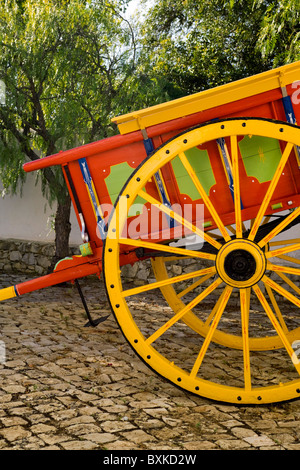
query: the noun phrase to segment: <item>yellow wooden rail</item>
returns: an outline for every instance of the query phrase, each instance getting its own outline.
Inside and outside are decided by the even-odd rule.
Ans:
[[[174,100],[158,105],[116,117],[111,120],[117,124],[121,134],[125,134],[185,116],[210,109],[272,90],[279,89],[300,80],[300,61],[275,69],[227,84]]]

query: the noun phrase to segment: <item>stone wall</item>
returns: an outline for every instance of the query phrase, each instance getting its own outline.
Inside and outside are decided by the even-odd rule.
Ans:
[[[6,240],[0,239],[0,273],[20,273],[33,276],[34,277],[46,274],[55,251],[54,243],[31,242],[23,240],[8,239]],[[151,260],[142,262],[138,262],[133,265],[126,265],[122,267],[122,273],[123,279],[135,286],[142,285],[146,282],[155,282],[155,277],[151,265]],[[168,263],[166,267],[170,277],[197,271],[212,264],[204,260],[181,259],[180,263]],[[185,281],[174,284],[175,290],[180,292],[188,286],[191,281]],[[198,294],[216,278],[212,277],[194,290]],[[70,247],[71,256],[80,254],[78,245]],[[289,278],[300,288],[300,284],[298,276],[289,275]],[[213,291],[213,296],[219,296],[223,290],[223,286]],[[271,276],[277,283],[282,284],[283,281],[272,272]],[[295,290],[291,289],[285,284],[285,288],[292,291],[295,295]],[[238,292],[233,295],[238,297]],[[200,278],[196,278],[192,280],[195,281]],[[265,290],[262,284],[261,289]]]
[[[6,240],[0,239],[0,273],[19,273],[33,276],[33,277],[45,275],[50,264],[55,251],[54,243],[31,242],[23,240],[9,239]],[[155,278],[152,269],[150,260],[142,262],[138,262],[133,265],[126,265],[122,267],[122,276],[127,282],[137,286],[142,285],[146,282],[154,282]],[[167,270],[170,276],[183,274],[203,268],[207,266],[204,260],[190,260],[186,259],[181,261],[180,265],[168,263]],[[71,254],[80,254],[78,246],[70,246]],[[185,289],[185,282],[176,284],[175,289]],[[202,286],[197,290],[201,291]]]
[[[45,243],[11,239],[3,240],[0,239],[0,272],[9,273],[19,273],[39,275],[43,275],[47,273],[47,270],[51,263],[51,260],[55,251],[54,243]],[[71,247],[72,254],[78,254],[78,247]]]

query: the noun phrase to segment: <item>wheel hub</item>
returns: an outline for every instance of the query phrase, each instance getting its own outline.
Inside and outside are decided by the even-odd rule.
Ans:
[[[217,256],[216,262],[216,266],[218,273],[225,283],[231,286],[241,288],[249,287],[257,283],[262,277],[266,268],[266,260],[263,252],[258,245],[248,240],[232,240],[224,245],[220,250]]]
[[[227,275],[234,280],[239,281],[246,281],[250,279],[254,275],[256,268],[256,264],[255,259],[252,254],[245,250],[234,250],[226,256],[224,263],[224,268]]]

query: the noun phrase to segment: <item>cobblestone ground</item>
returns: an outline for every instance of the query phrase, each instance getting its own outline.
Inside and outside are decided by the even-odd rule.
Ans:
[[[0,449],[33,450],[45,449],[54,450],[223,450],[300,450],[300,400],[275,405],[251,406],[236,406],[221,404],[188,394],[168,383],[146,367],[126,343],[112,315],[95,329],[84,327],[86,320],[77,291],[70,287],[54,287],[5,302],[0,304],[1,342],[5,345],[6,359],[0,367]],[[82,281],[83,287],[94,316],[102,316],[110,313],[102,283],[95,279]],[[25,280],[18,276],[1,276],[1,288]]]

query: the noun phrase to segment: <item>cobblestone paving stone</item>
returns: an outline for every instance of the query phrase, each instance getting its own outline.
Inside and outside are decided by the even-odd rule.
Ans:
[[[170,384],[146,367],[127,344],[112,315],[96,328],[85,328],[86,319],[77,291],[71,287],[53,287],[24,296],[0,304],[1,341],[5,344],[6,359],[0,366],[0,450],[7,450],[161,450],[300,450],[300,400],[275,405],[251,406],[235,406],[218,403],[186,393]],[[103,284],[95,279],[82,281],[88,302],[92,307],[93,316],[109,314],[110,310],[106,298]],[[9,275],[1,277],[1,288],[20,282],[24,278]]]

